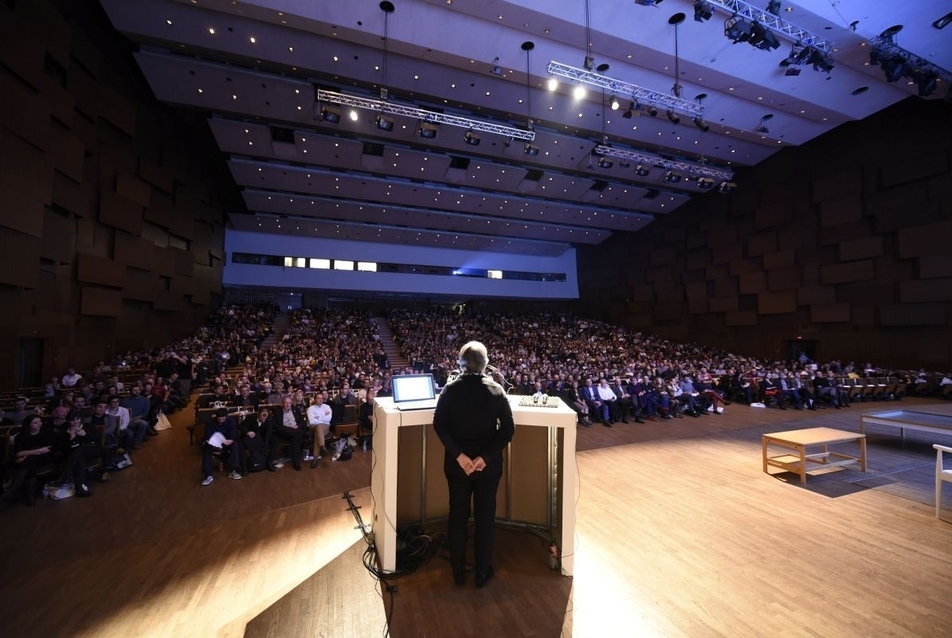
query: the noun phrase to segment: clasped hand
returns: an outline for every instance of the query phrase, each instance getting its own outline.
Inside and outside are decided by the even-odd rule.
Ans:
[[[474,472],[482,471],[486,466],[485,460],[480,456],[472,459],[464,453],[461,453],[457,458],[457,462],[466,474],[470,475]]]

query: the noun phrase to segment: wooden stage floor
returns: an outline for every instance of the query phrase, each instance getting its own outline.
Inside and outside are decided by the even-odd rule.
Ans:
[[[370,453],[356,452],[352,461],[296,472],[288,467],[234,481],[219,473],[211,486],[201,488],[198,447],[189,447],[184,425],[191,412],[172,415],[173,429],[148,441],[131,467],[114,475],[109,484],[93,484],[94,497],[11,507],[0,512],[0,635],[19,637],[322,637],[363,638],[388,635],[396,638],[494,636],[510,637],[705,636],[947,636],[952,586],[952,499],[947,499],[942,520],[934,519],[934,437],[911,431],[903,441],[893,428],[868,429],[868,473],[844,468],[811,476],[804,487],[793,474],[761,472],[760,436],[764,432],[823,426],[859,432],[859,413],[913,405],[952,414],[952,403],[909,399],[896,403],[855,404],[850,409],[813,412],[729,406],[724,415],[579,430],[577,526],[574,579],[548,570],[548,550],[543,540],[527,532],[498,531],[495,578],[483,590],[453,586],[444,549],[412,575],[396,580],[396,591],[382,591],[360,561],[366,546],[341,495],[350,492],[365,520],[370,520]]]

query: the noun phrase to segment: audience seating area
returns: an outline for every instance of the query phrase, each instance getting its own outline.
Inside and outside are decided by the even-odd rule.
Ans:
[[[734,401],[762,407],[846,407],[855,402],[897,401],[908,395],[952,399],[952,380],[948,373],[881,369],[869,363],[862,366],[836,360],[819,364],[802,357],[794,361],[768,361],[694,344],[678,344],[633,330],[566,314],[504,315],[466,315],[457,308],[431,306],[421,310],[391,310],[385,320],[410,367],[391,371],[375,320],[369,312],[340,309],[304,309],[291,312],[284,334],[271,335],[277,310],[274,306],[225,305],[189,338],[152,351],[126,354],[82,372],[66,371],[70,387],[54,377],[47,386],[0,393],[2,457],[8,480],[16,471],[15,429],[31,414],[41,414],[46,427],[54,428],[54,410],[59,406],[80,410],[88,421],[89,406],[105,394],[127,398],[135,385],[150,397],[149,426],[154,425],[159,414],[192,405],[195,420],[189,431],[191,447],[204,442],[205,426],[222,406],[238,421],[263,406],[275,409],[287,396],[302,415],[318,393],[332,409],[332,436],[346,441],[371,435],[370,426],[358,419],[366,390],[374,388],[378,396],[389,396],[392,374],[429,371],[441,386],[455,370],[458,349],[465,342],[476,338],[486,344],[499,379],[520,395],[541,392],[570,399],[590,378],[596,386],[605,377],[622,400],[614,418],[654,416],[650,404],[665,416],[717,414]],[[54,453],[38,478],[55,477],[63,458]],[[578,402],[579,423],[589,421]],[[314,441],[307,439],[304,446],[314,450]]]

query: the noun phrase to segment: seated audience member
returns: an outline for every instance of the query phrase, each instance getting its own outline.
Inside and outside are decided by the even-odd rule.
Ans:
[[[282,382],[278,381],[274,385],[274,391],[269,393],[267,396],[267,402],[272,405],[281,405],[286,395]],[[268,384],[264,384],[265,391],[267,392]]]
[[[27,417],[37,413],[37,410],[33,408],[29,408],[27,398],[23,396],[16,396],[14,403],[14,408],[7,413],[7,417],[11,419],[15,423],[22,423]]]
[[[596,386],[593,385],[592,379],[589,377],[585,379],[585,386],[583,390],[583,399],[588,406],[590,414],[594,414],[604,426],[611,427],[609,407],[600,397]]]
[[[839,398],[839,393],[831,372],[829,376],[825,376],[822,372],[818,370],[813,380],[813,385],[816,396],[823,400],[827,400],[831,402],[836,409],[841,409],[841,404]]]
[[[628,391],[630,384],[628,381],[622,382],[621,377],[616,375],[609,384],[609,387],[617,397],[617,415],[620,416],[620,420],[624,423],[628,422],[626,416],[629,409],[635,418],[636,422],[643,422],[637,413],[637,409],[631,396]]]
[[[793,375],[790,380],[791,384],[809,410],[817,410],[815,403],[812,385],[810,381],[808,372],[804,371]]]
[[[778,401],[782,404],[783,400],[788,399],[794,406],[798,410],[802,410],[802,398],[799,390],[795,386],[793,379],[788,379],[786,373],[781,372],[777,381],[780,392]]]
[[[374,402],[376,395],[376,389],[372,386],[367,387],[364,399],[358,408],[357,416],[358,422],[358,433],[362,435],[365,445],[374,432]]]
[[[214,479],[212,475],[213,471],[214,456],[217,451],[227,455],[230,478],[237,480],[243,478],[239,472],[240,462],[237,427],[234,420],[229,416],[227,408],[219,408],[206,424],[202,452],[202,471],[204,478],[201,485],[206,486],[212,483]]]
[[[589,414],[589,406],[579,393],[578,380],[572,379],[568,384],[563,398],[564,398],[568,406],[576,412],[578,423],[586,427],[591,427],[591,420]]]
[[[331,407],[324,403],[322,393],[318,392],[313,396],[312,403],[306,410],[307,422],[313,437],[315,447],[312,467],[316,467],[317,461],[327,454],[326,439],[330,431],[330,427],[332,418],[332,412]]]
[[[258,395],[251,393],[251,387],[247,384],[245,384],[240,387],[238,395],[232,399],[235,405],[243,409],[250,408],[257,411],[260,402]]]
[[[93,495],[86,484],[87,468],[92,463],[102,461],[102,451],[98,432],[87,432],[82,422],[82,415],[77,412],[69,412],[66,418],[68,425],[66,429],[61,431],[57,438],[56,447],[64,460],[62,472],[57,480],[52,483],[57,488],[71,481],[74,486],[76,496],[87,497]]]
[[[44,397],[48,399],[55,397],[62,388],[59,378],[53,375],[48,383],[44,386]]]
[[[52,429],[48,426],[44,427],[40,415],[29,415],[22,423],[20,432],[16,436],[14,447],[15,452],[9,467],[3,472],[4,476],[0,476],[0,487],[7,471],[15,472],[10,488],[3,493],[4,501],[11,502],[19,496],[26,505],[33,506],[38,492],[37,475],[41,469],[52,463],[53,437]]]
[[[150,420],[150,409],[151,405],[149,399],[142,394],[142,388],[137,384],[130,386],[130,394],[124,398],[120,400],[120,406],[124,408],[129,412],[130,418],[130,427],[137,436],[133,438],[133,449],[141,444],[143,439],[146,434],[152,436],[159,434],[151,425]],[[142,435],[138,436],[141,431]]]
[[[293,409],[291,396],[285,396],[280,406],[274,409],[272,434],[270,444],[268,463],[269,467],[274,465],[278,442],[282,441],[290,444],[292,466],[298,471],[302,470],[301,459],[302,444],[307,425],[307,421],[302,413]]]
[[[641,378],[633,376],[628,383],[627,392],[631,399],[632,405],[632,410],[637,424],[645,421],[641,418],[640,414],[644,414],[649,420],[654,421],[654,415],[660,407],[660,402],[657,396],[653,395],[653,386],[648,382],[647,377]]]
[[[74,368],[68,368],[67,372],[61,379],[61,383],[63,387],[67,388],[71,388],[75,387],[79,383],[82,378],[82,375],[77,374]]]
[[[688,375],[678,379],[681,392],[680,399],[687,407],[690,414],[695,417],[706,414],[706,402],[694,386],[693,381]]]
[[[609,426],[613,423],[620,421],[618,397],[611,389],[608,384],[608,379],[602,376],[596,389],[599,398],[607,408],[609,413]],[[623,421],[627,424],[627,419]]]
[[[263,407],[256,412],[245,417],[239,427],[241,436],[240,443],[240,461],[241,473],[245,475],[250,472],[255,472],[266,468],[270,471],[275,471],[274,467],[268,464],[268,454],[272,425],[271,414],[267,408]]]
[[[764,398],[765,405],[771,398],[776,400],[778,408],[782,410],[786,409],[785,404],[786,395],[781,391],[778,381],[778,375],[775,373],[767,373],[760,382],[760,387],[761,393]]]
[[[138,449],[146,435],[148,424],[144,420],[139,419],[133,424],[129,410],[121,405],[120,398],[117,396],[109,396],[106,411],[107,416],[111,417],[115,420],[118,427],[118,436],[121,447],[128,449]]]

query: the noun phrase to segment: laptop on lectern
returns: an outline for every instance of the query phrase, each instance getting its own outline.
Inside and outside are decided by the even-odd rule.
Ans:
[[[393,399],[396,408],[403,411],[411,410],[434,409],[437,401],[435,394],[433,378],[431,374],[417,374],[413,375],[400,375],[392,377]]]

